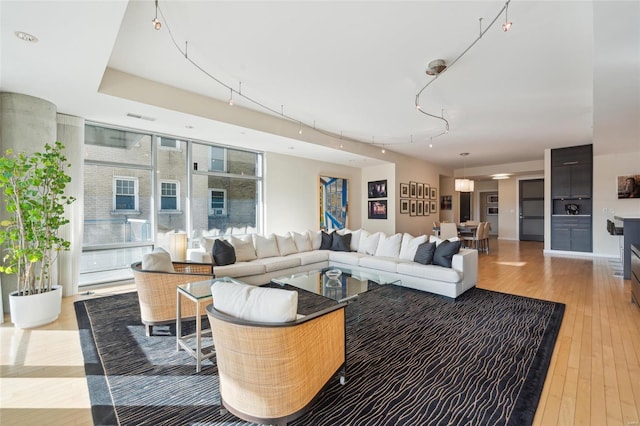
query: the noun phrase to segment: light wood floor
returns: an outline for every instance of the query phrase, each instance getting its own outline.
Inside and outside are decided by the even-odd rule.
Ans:
[[[550,257],[542,256],[542,244],[491,240],[491,254],[480,254],[478,287],[503,292],[566,303],[566,311],[535,419],[535,425],[640,425],[640,308],[630,303],[630,282],[613,275],[614,268],[609,260]],[[18,331],[5,322],[0,328],[0,425],[45,425],[91,424],[90,406],[73,304],[74,298],[64,298],[61,318],[56,323],[34,330]],[[131,290],[129,286],[98,291],[102,294]]]

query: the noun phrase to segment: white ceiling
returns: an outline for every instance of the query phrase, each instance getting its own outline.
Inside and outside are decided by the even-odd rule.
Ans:
[[[640,87],[626,86],[616,76],[616,70],[640,74],[639,2],[562,1],[511,1],[508,14],[514,26],[507,34],[501,30],[504,14],[465,56],[427,88],[421,98],[422,109],[448,118],[451,132],[431,140],[443,130],[443,123],[415,111],[414,96],[431,78],[424,72],[431,59],[453,60],[478,37],[480,16],[484,29],[503,7],[503,1],[356,1],[276,2],[160,1],[162,30],[154,31],[151,21],[155,14],[153,1],[53,1],[33,2],[1,0],[0,11],[2,44],[0,90],[24,93],[53,101],[60,111],[98,121],[263,150],[268,150],[355,165],[378,164],[385,156],[361,154],[365,151],[318,146],[318,135],[308,125],[369,144],[406,154],[452,169],[463,167],[459,152],[469,152],[466,167],[483,166],[543,159],[544,148],[594,143],[597,154],[624,152],[640,147],[637,116],[626,117],[624,112],[640,112]],[[234,95],[234,117],[209,117],[175,110],[169,98],[144,103],[126,95],[112,96],[99,88],[106,70],[115,70],[227,102],[230,91],[196,69],[173,44],[168,29],[181,50],[188,41],[188,57],[211,75],[244,94],[305,124],[302,135],[282,130],[286,123],[271,127],[269,132],[240,116],[250,117],[244,107],[275,115]],[[604,118],[616,117],[616,129],[630,127],[605,143],[594,139],[594,92],[603,94],[606,104],[597,107]],[[619,36],[594,32],[594,22],[621,29]],[[14,37],[14,31],[24,31],[39,37],[39,42],[31,45]],[[153,122],[126,117],[127,112],[156,118]],[[607,96],[609,85],[618,85],[616,97]]]

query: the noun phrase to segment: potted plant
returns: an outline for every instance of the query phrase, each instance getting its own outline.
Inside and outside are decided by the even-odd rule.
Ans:
[[[19,328],[27,328],[36,327],[56,320],[60,312],[62,287],[53,285],[51,267],[59,251],[69,249],[71,243],[60,237],[59,231],[61,227],[69,222],[64,216],[65,206],[71,204],[76,198],[64,195],[64,188],[71,179],[64,171],[69,165],[63,153],[64,146],[60,141],[53,144],[45,144],[43,151],[30,154],[21,153],[15,154],[9,149],[0,161],[0,188],[4,196],[5,208],[9,218],[0,222],[0,244],[4,252],[0,272],[17,275],[17,290],[11,293],[9,299],[12,323]]]

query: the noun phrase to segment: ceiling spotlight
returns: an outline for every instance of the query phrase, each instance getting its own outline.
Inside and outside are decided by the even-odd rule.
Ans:
[[[161,22],[158,19],[158,0],[155,0],[155,7],[156,11],[154,19],[152,20],[155,30],[160,30],[162,26]]]
[[[302,124],[303,123],[299,122],[299,127],[300,125],[298,133],[301,135],[303,134]]]
[[[229,106],[233,106],[234,105],[233,96],[233,89],[230,89],[230,97],[228,102]]]
[[[502,25],[502,28],[504,32],[505,32],[509,31],[512,25],[512,22],[508,20],[508,1],[507,4],[505,6],[505,21]]]
[[[30,34],[21,31],[17,31],[13,34],[15,34],[15,36],[24,41],[35,43],[39,42],[38,41],[38,38]]]
[[[384,154],[386,153],[386,151],[384,147],[381,149],[381,153]]]
[[[427,70],[425,71],[427,75],[437,75],[443,72],[447,67],[445,61],[442,59],[437,59],[430,62],[429,62]]]

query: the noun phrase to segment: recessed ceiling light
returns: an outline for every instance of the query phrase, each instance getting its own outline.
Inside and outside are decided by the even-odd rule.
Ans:
[[[127,116],[133,118],[149,121],[156,121],[156,119],[152,117],[140,115],[141,114],[127,113]]]
[[[195,127],[192,125],[186,125],[185,128],[189,129],[193,129]]]
[[[292,146],[289,146],[288,148],[289,150],[293,150],[296,148]]]
[[[509,179],[511,175],[506,173],[502,173],[500,174],[496,174],[490,175],[494,181],[495,180]]]
[[[24,41],[35,43],[39,42],[38,38],[28,33],[20,31],[15,31],[15,36]]]

